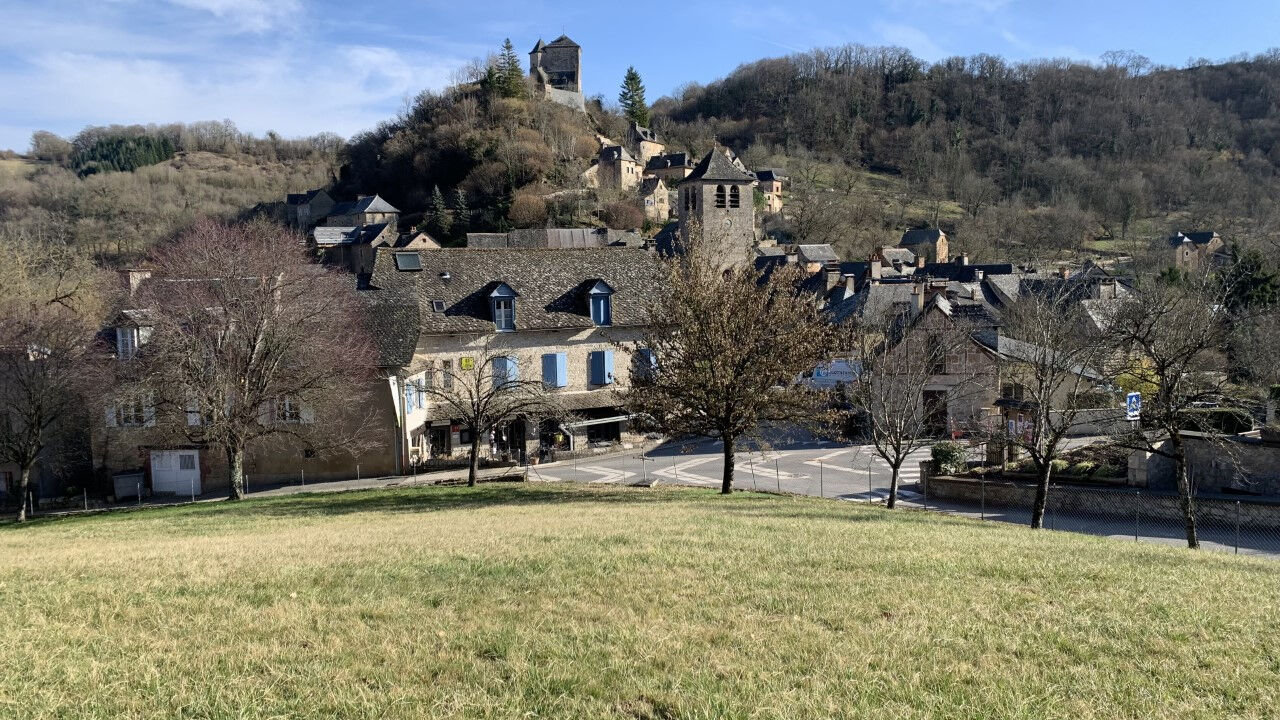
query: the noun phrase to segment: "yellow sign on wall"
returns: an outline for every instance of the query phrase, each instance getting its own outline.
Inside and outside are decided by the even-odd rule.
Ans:
[[[470,371],[474,369],[474,359],[471,357],[461,357],[459,365],[460,369],[466,371]]]

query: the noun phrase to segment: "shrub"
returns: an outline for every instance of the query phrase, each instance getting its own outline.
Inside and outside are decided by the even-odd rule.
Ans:
[[[1055,474],[1060,474],[1066,471],[1070,466],[1067,460],[1056,459],[1050,462],[1051,472]]]
[[[932,447],[931,456],[936,468],[943,474],[956,474],[967,470],[967,452],[962,444],[954,442],[939,442]]]
[[[1067,472],[1072,475],[1087,476],[1095,473],[1099,466],[1097,463],[1090,461],[1081,461],[1070,465]]]
[[[533,193],[515,193],[507,218],[517,227],[523,228],[540,226],[545,223],[547,216],[547,209],[546,202],[540,197]]]
[[[645,218],[643,209],[631,202],[620,201],[607,204],[602,213],[602,218],[608,228],[619,230],[625,230],[639,228],[643,226]]]

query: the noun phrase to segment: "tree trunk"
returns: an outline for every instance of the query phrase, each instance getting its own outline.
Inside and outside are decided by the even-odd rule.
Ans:
[[[1179,493],[1179,503],[1183,518],[1187,544],[1190,549],[1198,549],[1199,545],[1195,512],[1191,492],[1190,481],[1184,455],[1182,451],[1181,442],[1176,442],[1175,447],[1176,457],[1175,462],[1176,466],[1175,470]]]
[[[1051,462],[1047,461],[1037,471],[1037,479],[1036,492],[1033,505],[1030,527],[1034,529],[1041,529],[1047,505],[1047,497],[1052,467]]]
[[[467,487],[474,487],[477,481],[479,442],[479,432],[473,430],[471,433],[471,440],[469,452],[469,466]]]
[[[723,438],[724,466],[722,478],[721,494],[731,494],[735,468],[735,460],[734,453],[735,441],[731,438]]]
[[[23,523],[27,518],[27,513],[28,491],[30,483],[30,478],[31,464],[26,464],[22,466],[20,473],[19,496],[19,507],[16,518],[18,523]]]
[[[229,492],[229,500],[238,500],[244,499],[244,449],[239,446],[227,446],[226,453],[228,466]]]
[[[891,465],[891,484],[889,493],[886,502],[887,509],[891,509],[895,508],[900,477],[900,469],[902,461],[900,458],[897,462]]]

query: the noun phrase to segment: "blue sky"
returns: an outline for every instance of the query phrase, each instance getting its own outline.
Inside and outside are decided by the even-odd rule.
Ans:
[[[6,0],[0,24],[0,148],[26,149],[32,130],[45,128],[68,136],[90,124],[233,119],[241,129],[295,136],[331,131],[347,137],[394,114],[421,89],[447,86],[456,68],[495,49],[508,36],[523,56],[539,37],[549,40],[564,32],[582,45],[585,91],[613,99],[626,66],[635,65],[645,79],[651,101],[689,81],[709,82],[747,61],[822,46],[855,43],[904,46],[926,60],[984,52],[1016,59],[1062,56],[1094,61],[1106,50],[1133,50],[1161,64],[1180,65],[1197,56],[1218,59],[1280,45],[1280,1],[1078,0],[830,0],[775,4],[687,0],[681,3],[547,2],[520,0],[341,2],[318,0]]]

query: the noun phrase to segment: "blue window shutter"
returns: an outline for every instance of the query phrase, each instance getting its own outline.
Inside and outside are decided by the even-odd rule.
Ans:
[[[516,382],[519,380],[518,363],[518,358],[514,356],[509,356],[506,358],[507,362],[507,375],[506,380],[509,382]]]
[[[611,384],[614,379],[614,359],[612,350],[603,351],[604,379],[604,384]]]
[[[562,352],[555,354],[556,360],[556,373],[557,387],[567,387],[567,353]]]
[[[550,387],[559,387],[556,383],[557,376],[556,357],[555,353],[542,354],[542,380],[545,386]]]
[[[591,351],[589,354],[589,380],[591,385],[602,385],[604,376],[604,362],[603,353],[599,351]]]

